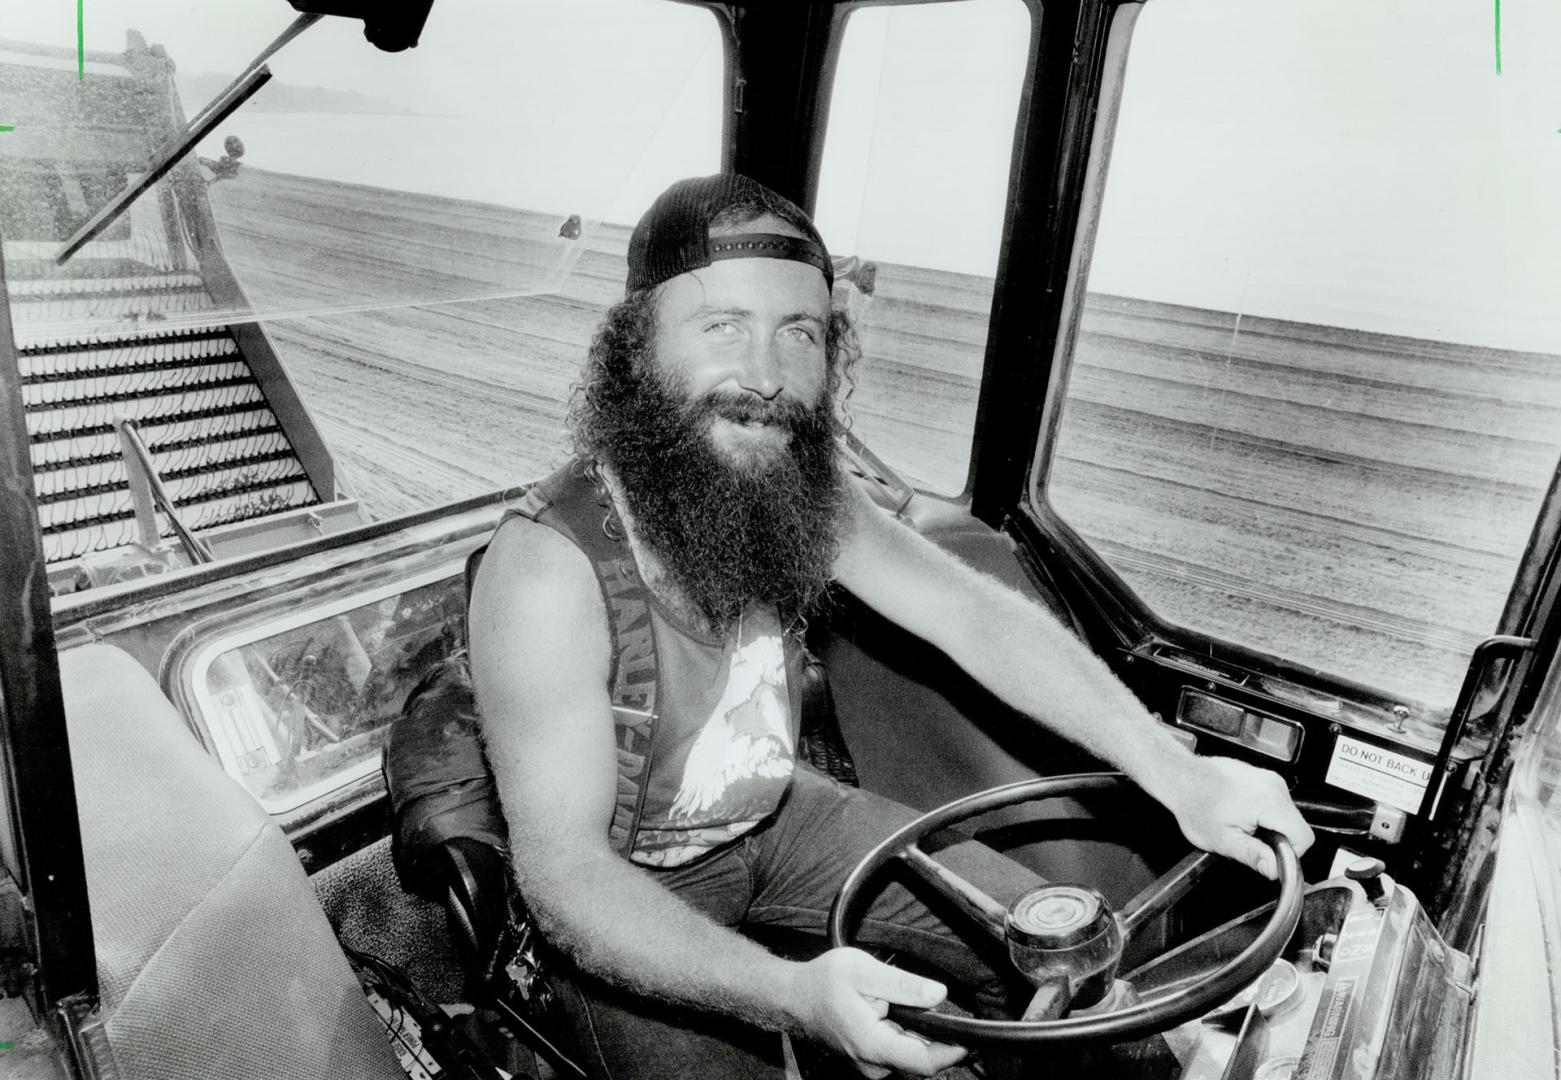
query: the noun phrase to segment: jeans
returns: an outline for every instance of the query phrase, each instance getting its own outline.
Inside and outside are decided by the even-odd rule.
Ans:
[[[869,850],[919,814],[890,800],[841,784],[799,763],[790,791],[772,819],[715,854],[689,865],[667,870],[646,870],[661,884],[719,925],[740,929],[783,928],[823,936],[831,902],[846,875]],[[606,1078],[682,1078],[783,1077],[779,1036],[731,1018],[672,1006],[632,994],[556,962],[548,969],[565,1027],[572,1035],[583,1066],[594,1076]],[[1006,1000],[1016,978],[1007,966],[1006,952],[956,913],[948,923],[939,914],[948,904],[908,873],[886,873],[888,884],[874,892],[856,931],[855,943],[910,953],[974,995],[977,1009],[990,1013]],[[978,842],[966,840],[936,851],[936,858],[1005,906],[1041,881],[1035,874]]]

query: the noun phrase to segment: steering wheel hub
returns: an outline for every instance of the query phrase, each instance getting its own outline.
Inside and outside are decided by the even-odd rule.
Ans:
[[[1024,893],[1011,905],[1005,920],[1005,933],[1010,959],[1017,971],[1037,988],[1064,983],[1074,1007],[1083,1009],[1101,1000],[1112,987],[1125,944],[1120,925],[1104,896],[1093,888],[1075,884],[1046,884]]]
[[[1025,893],[1014,902],[1008,913],[1006,929],[1011,942],[1025,947],[1052,950],[1069,948],[1087,942],[1106,930],[1112,919],[1105,898],[1098,891],[1082,885],[1047,884]]]

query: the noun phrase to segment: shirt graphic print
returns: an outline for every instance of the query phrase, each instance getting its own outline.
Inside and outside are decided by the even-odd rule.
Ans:
[[[679,776],[678,786],[663,819],[648,833],[641,829],[634,861],[663,866],[679,865],[751,829],[775,808],[791,779],[795,755],[782,635],[774,611],[746,613],[727,649],[721,674],[712,690],[713,702],[703,723],[668,750],[671,759],[658,762],[658,770],[668,768],[667,780]]]

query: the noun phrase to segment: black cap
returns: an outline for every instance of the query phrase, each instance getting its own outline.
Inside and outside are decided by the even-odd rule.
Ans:
[[[629,241],[627,291],[650,288],[685,272],[706,267],[721,259],[763,257],[802,261],[820,270],[828,287],[833,288],[833,265],[820,235],[806,214],[789,200],[748,177],[737,174],[720,174],[677,181],[656,199],[637,224]],[[805,235],[798,237],[772,233],[734,233],[710,238],[710,222],[723,212],[738,206],[754,209],[755,216],[774,215]]]

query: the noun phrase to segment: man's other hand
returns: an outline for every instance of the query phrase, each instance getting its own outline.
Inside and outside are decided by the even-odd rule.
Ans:
[[[1276,861],[1271,848],[1252,834],[1257,828],[1267,828],[1287,837],[1299,856],[1314,842],[1314,834],[1292,802],[1280,775],[1225,757],[1194,757],[1175,790],[1175,795],[1165,801],[1187,839],[1197,847],[1241,862],[1272,880],[1278,876]]]
[[[942,984],[887,965],[854,948],[836,948],[796,968],[790,1000],[802,1030],[846,1054],[864,1076],[875,1078],[887,1076],[892,1069],[919,1076],[931,1076],[963,1059],[964,1048],[931,1042],[886,1019],[889,1003],[929,1009],[944,1000],[946,989]]]

